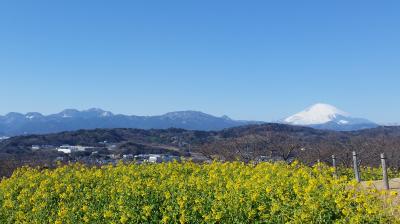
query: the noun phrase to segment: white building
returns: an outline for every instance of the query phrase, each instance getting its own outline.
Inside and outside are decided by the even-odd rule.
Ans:
[[[163,159],[161,155],[149,155],[148,162],[153,163],[159,163],[163,161]]]
[[[180,158],[177,156],[168,155],[160,154],[139,154],[141,155],[136,155],[134,156],[134,160],[144,162],[155,163],[170,162],[176,160],[176,161],[180,161]]]
[[[84,151],[89,148],[90,148],[92,147],[82,146],[73,146],[67,145],[63,145],[59,147],[58,146],[57,151],[67,153],[65,154],[69,154],[73,152]]]
[[[58,148],[57,150],[58,152],[62,152],[68,154],[70,154],[72,152],[71,149],[63,148]]]
[[[0,136],[0,141],[8,139],[10,137],[4,136]]]

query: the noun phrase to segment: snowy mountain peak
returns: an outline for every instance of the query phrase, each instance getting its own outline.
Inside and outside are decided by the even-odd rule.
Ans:
[[[35,112],[30,112],[26,114],[25,117],[30,120],[43,117],[43,115],[39,113]]]
[[[318,103],[298,113],[283,120],[283,122],[289,124],[294,125],[307,126],[320,129],[325,129],[345,131],[350,130],[358,130],[368,128],[376,127],[376,124],[365,119],[359,118],[354,118],[349,116],[349,114],[333,106],[328,104]]]
[[[212,118],[215,117],[210,115],[199,111],[186,110],[188,111],[180,111],[170,112],[160,116],[162,116],[162,117],[174,120],[177,119],[190,119],[197,118],[195,119],[204,118]]]
[[[348,113],[345,112],[333,106],[328,104],[318,103],[294,115],[289,117],[284,120],[287,124],[288,123],[296,125],[308,125],[323,124],[331,121],[335,119],[340,116],[348,116]],[[346,121],[342,119],[341,123],[346,123]]]

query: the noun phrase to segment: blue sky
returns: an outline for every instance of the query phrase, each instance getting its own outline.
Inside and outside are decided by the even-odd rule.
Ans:
[[[92,107],[98,107],[118,113],[142,115],[160,114],[171,111],[193,109],[217,115],[226,114],[236,119],[276,120],[299,111],[312,104],[319,102],[332,104],[356,116],[368,118],[377,122],[400,122],[400,28],[400,1],[183,1],[35,1],[31,0],[23,1],[6,0],[0,2],[0,115],[14,110],[20,112],[37,111],[47,114],[57,112],[65,108],[85,109]]]

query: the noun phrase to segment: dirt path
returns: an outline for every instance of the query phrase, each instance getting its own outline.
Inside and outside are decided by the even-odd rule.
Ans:
[[[395,179],[390,179],[389,182],[390,191],[394,191],[397,192],[397,197],[392,201],[386,201],[386,199],[387,199],[385,195],[379,195],[381,196],[383,200],[385,205],[385,209],[389,209],[394,217],[397,217],[400,221],[400,210],[398,210],[398,206],[400,205],[400,178],[393,178]],[[384,190],[385,188],[382,180],[377,180],[379,181],[365,181],[361,182],[361,185],[365,188],[374,188],[378,190]],[[370,183],[372,184],[370,186],[369,182]]]
[[[372,186],[370,187],[373,187],[379,190],[384,190],[384,185],[382,180],[378,180],[380,181],[365,181],[361,182],[362,186],[369,188],[368,187],[368,183],[372,183]],[[389,184],[390,190],[394,191],[398,191],[396,192],[400,193],[400,178],[389,179]]]

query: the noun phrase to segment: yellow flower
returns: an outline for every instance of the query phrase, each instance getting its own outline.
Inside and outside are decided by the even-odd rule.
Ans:
[[[124,215],[120,218],[120,222],[124,224],[125,223],[128,221],[128,217]]]
[[[168,223],[170,219],[170,217],[166,215],[164,216],[163,217],[161,222],[164,223]]]
[[[88,210],[88,206],[87,205],[83,205],[81,209],[83,212],[89,211]]]
[[[152,210],[152,206],[147,205],[143,207],[142,210],[145,217],[149,217],[151,214]]]
[[[105,219],[106,218],[109,218],[113,216],[113,212],[109,210],[108,210],[106,211],[105,211],[103,215]]]
[[[86,216],[84,216],[83,219],[84,222],[87,223],[90,221],[88,217]]]

